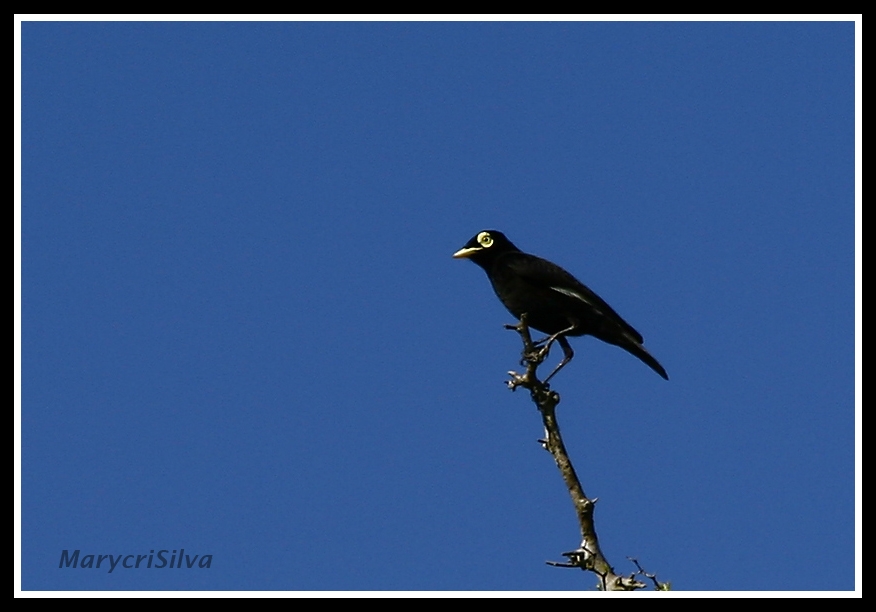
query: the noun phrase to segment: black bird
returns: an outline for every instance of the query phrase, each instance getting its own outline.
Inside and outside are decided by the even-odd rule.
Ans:
[[[566,337],[591,335],[603,341],[620,347],[637,357],[668,381],[667,372],[644,347],[642,336],[619,316],[606,302],[565,270],[550,261],[522,252],[499,231],[487,230],[479,233],[454,254],[453,258],[468,258],[485,270],[496,294],[511,314],[519,319],[525,312],[528,326],[550,335],[535,344],[544,344],[542,351],[548,351],[553,342],[557,340],[564,352],[564,358],[544,382],[546,382],[571,360],[574,353]]]

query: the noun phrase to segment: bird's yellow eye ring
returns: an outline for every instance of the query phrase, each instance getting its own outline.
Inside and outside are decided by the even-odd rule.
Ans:
[[[486,248],[490,247],[493,243],[493,239],[488,232],[481,232],[477,237],[477,241],[482,247]]]

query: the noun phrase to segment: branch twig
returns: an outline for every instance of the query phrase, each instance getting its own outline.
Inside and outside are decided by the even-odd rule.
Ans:
[[[533,343],[524,313],[517,325],[505,325],[506,329],[517,331],[521,337],[524,347],[522,364],[527,365],[523,375],[510,371],[511,380],[505,382],[512,391],[522,387],[529,390],[532,399],[541,414],[545,430],[545,438],[540,443],[551,453],[560,471],[573,502],[579,523],[582,540],[577,550],[563,553],[567,562],[547,562],[551,566],[577,568],[595,573],[600,579],[600,589],[605,590],[633,590],[645,588],[646,584],[636,579],[638,572],[627,577],[616,573],[601,551],[596,533],[593,516],[596,500],[587,497],[573,467],[564,445],[556,417],[556,407],[560,401],[560,395],[538,379],[536,371],[547,355],[547,347],[539,348]]]

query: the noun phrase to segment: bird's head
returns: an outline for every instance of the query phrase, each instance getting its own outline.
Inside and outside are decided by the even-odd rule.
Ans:
[[[520,250],[500,232],[495,230],[486,230],[480,232],[473,237],[460,249],[453,254],[453,258],[466,258],[483,267],[490,263],[498,256],[504,253]]]

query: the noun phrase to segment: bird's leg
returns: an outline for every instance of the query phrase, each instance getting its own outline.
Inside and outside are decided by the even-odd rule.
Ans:
[[[531,344],[528,348],[532,349],[527,351],[527,347],[525,347],[520,360],[521,365],[525,365],[528,362],[539,364],[548,356],[551,344],[556,338],[556,336],[548,336],[536,342],[531,343]],[[541,344],[546,344],[540,348],[539,348]]]
[[[577,329],[577,323],[573,323],[571,326],[552,335],[542,339],[537,342],[533,343],[533,346],[538,346],[544,344],[538,353],[538,354],[542,360],[548,355],[550,348],[554,341],[561,339],[566,334]],[[569,346],[567,341],[565,346]],[[566,353],[566,349],[564,347],[564,353]]]
[[[564,358],[543,382],[547,384],[549,380],[573,358],[574,352],[566,337],[561,335],[556,338],[564,353]]]
[[[571,357],[568,357],[568,352],[572,349],[564,339],[564,335],[577,329],[577,321],[569,327],[533,343],[532,346],[535,347],[544,344],[540,349],[534,350],[530,353],[524,353],[522,361],[531,361],[540,364],[548,355],[551,347],[554,341],[561,340],[561,346],[564,341],[565,343],[563,350],[568,359],[560,365],[565,365]],[[569,347],[567,352],[566,347]]]

